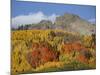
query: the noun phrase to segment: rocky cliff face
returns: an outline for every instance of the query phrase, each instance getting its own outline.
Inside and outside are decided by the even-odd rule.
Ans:
[[[95,25],[92,24],[85,20],[80,18],[79,16],[71,14],[64,14],[64,15],[56,18],[55,25],[63,29],[64,30],[70,31],[71,32],[75,32],[83,34],[90,34],[95,33]]]

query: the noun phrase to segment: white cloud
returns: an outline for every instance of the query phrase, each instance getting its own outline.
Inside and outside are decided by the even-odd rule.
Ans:
[[[59,15],[53,14],[52,14],[49,16],[46,15],[42,12],[36,12],[38,13],[33,13],[25,15],[20,15],[13,18],[12,19],[12,27],[18,27],[18,25],[22,25],[23,23],[23,25],[28,24],[33,24],[31,23],[36,24],[38,23],[42,20],[48,20],[54,23],[54,21],[57,19],[55,18]]]
[[[96,23],[96,19],[94,18],[90,19],[88,21],[94,24]]]

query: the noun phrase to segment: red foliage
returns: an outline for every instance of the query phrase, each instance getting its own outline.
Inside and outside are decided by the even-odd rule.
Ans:
[[[41,47],[41,46],[37,48],[36,48],[37,47],[37,45],[36,46],[34,45],[33,47],[35,47],[35,49],[33,49],[33,51],[29,53],[28,53],[29,55],[27,55],[29,58],[28,58],[29,63],[35,68],[41,64],[43,64],[50,61],[56,61],[57,60],[57,56],[58,56],[57,52],[55,52],[55,51],[51,50],[48,48],[47,47]],[[36,49],[36,50],[35,50]]]
[[[27,53],[27,54],[26,58],[29,63],[32,67],[37,68],[35,67],[39,64],[36,64],[39,62],[39,58],[37,54],[39,53],[35,51],[34,51]],[[36,54],[35,55],[35,53],[36,53]]]
[[[38,48],[39,46],[39,44],[37,43],[33,43],[32,46],[32,48]]]
[[[77,42],[73,42],[73,43],[64,44],[63,48],[63,52],[66,53],[70,53],[74,50],[79,52],[79,51],[83,50],[87,50],[83,45]]]
[[[44,47],[40,50],[41,54],[41,59],[42,63],[48,62],[49,61],[53,61],[57,59],[57,55],[56,52],[52,51],[54,50],[49,50],[48,48]]]
[[[39,51],[37,50],[33,50],[32,52],[32,56],[38,56],[39,55]]]
[[[93,49],[96,49],[96,45],[93,45]]]
[[[83,49],[84,49],[86,48],[79,43],[72,43],[72,45],[73,49],[79,51]]]
[[[46,53],[50,51],[49,48],[45,47],[42,47],[40,51],[42,53]]]
[[[65,44],[63,47],[63,49],[64,53],[68,53],[72,52],[73,48],[72,50],[72,44]]]
[[[79,55],[79,57],[78,55],[76,59],[81,62],[84,63],[88,63],[88,59],[83,55]]]

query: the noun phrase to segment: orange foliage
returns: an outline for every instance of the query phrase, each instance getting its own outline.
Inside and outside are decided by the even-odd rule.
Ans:
[[[88,63],[88,59],[83,55],[79,55],[79,57],[78,55],[76,59],[81,62],[84,63]]]
[[[79,51],[83,50],[87,50],[83,45],[77,42],[72,42],[74,43],[68,43],[63,45],[63,50],[61,50],[65,53],[70,53],[74,50],[79,52]]]
[[[35,68],[41,64],[43,64],[50,61],[56,61],[58,57],[57,57],[58,55],[57,55],[57,52],[55,52],[55,51],[51,50],[48,48],[47,47],[42,47],[36,44],[34,44],[32,52],[30,52],[30,54],[28,53],[29,55],[26,56],[30,56],[28,60],[29,60],[29,63]],[[36,48],[37,46],[39,47],[37,49],[33,49]],[[31,55],[31,56],[30,55]]]
[[[39,46],[39,44],[37,43],[33,43],[32,46],[32,48],[38,48]]]
[[[63,47],[63,51],[64,53],[68,53],[72,52],[72,44],[65,44]]]

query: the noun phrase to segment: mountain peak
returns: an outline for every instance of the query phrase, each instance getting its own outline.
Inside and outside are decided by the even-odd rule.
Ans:
[[[89,22],[83,19],[77,15],[73,14],[66,13],[62,16],[60,16],[56,18],[55,25],[59,27],[60,28],[61,28],[66,31],[66,30],[72,32],[76,32],[82,34],[89,34],[96,33],[92,31],[95,31],[95,26],[93,25]]]
[[[58,29],[70,32],[79,33],[83,35],[95,33],[95,25],[94,25],[87,21],[83,19],[77,15],[73,14],[66,13],[63,15],[58,17],[57,16],[55,21],[53,24],[52,22],[48,20],[44,20],[40,21],[40,23],[33,25],[35,24],[33,24],[26,26],[20,28],[24,28],[23,29],[25,28],[26,29],[56,29],[60,30]]]

